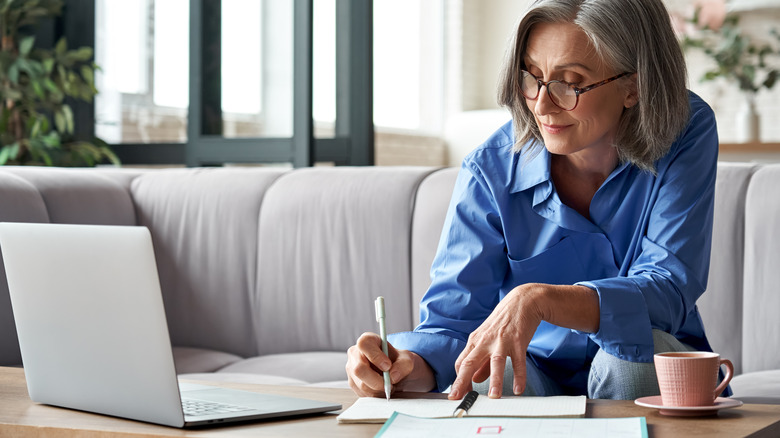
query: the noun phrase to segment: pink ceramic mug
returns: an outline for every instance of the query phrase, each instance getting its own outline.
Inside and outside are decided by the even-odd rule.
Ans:
[[[661,395],[661,399],[664,406],[712,406],[715,400],[727,386],[734,374],[732,363],[726,359],[721,359],[718,353],[698,351],[694,352],[679,352],[659,353],[654,355],[654,361]],[[726,366],[726,373],[722,382],[717,386],[718,371],[721,365]]]

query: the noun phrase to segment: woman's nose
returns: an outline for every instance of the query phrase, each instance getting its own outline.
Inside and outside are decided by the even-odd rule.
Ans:
[[[535,102],[534,112],[538,115],[544,115],[560,111],[560,108],[552,102],[547,89],[547,85],[542,85],[539,90],[538,96]]]

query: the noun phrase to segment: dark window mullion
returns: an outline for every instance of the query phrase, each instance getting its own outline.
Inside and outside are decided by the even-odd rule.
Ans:
[[[336,61],[337,101],[336,138],[347,139],[349,144],[348,165],[374,165],[373,94],[373,0],[337,0],[336,7]]]
[[[313,165],[313,148],[314,144],[313,129],[313,75],[312,71],[313,57],[313,0],[295,0],[294,5],[293,32],[293,117],[292,160],[294,167],[304,167]]]

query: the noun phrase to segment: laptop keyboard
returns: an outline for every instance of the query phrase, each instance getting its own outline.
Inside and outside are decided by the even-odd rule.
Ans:
[[[195,416],[232,413],[252,410],[252,408],[241,406],[214,402],[190,399],[182,399],[182,405],[184,414],[188,416]]]

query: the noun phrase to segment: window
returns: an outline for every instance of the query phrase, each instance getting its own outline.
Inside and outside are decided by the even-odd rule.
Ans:
[[[440,133],[443,122],[444,58],[444,2],[440,0],[374,0],[374,121],[379,129],[386,128],[408,130],[426,133]]]
[[[110,143],[125,164],[153,164],[222,165],[228,163],[290,163],[302,167],[318,161],[358,165],[373,164],[372,83],[372,3],[362,0],[294,0],[285,3],[275,0],[97,0],[93,3],[68,3],[63,34],[81,36],[96,48],[96,61],[104,69],[97,81],[101,94],[96,102],[94,132]],[[314,19],[315,7],[318,15],[317,31],[328,36],[317,43],[317,61],[318,97],[313,99]],[[328,135],[314,135],[314,117]]]
[[[293,3],[288,1],[222,0],[221,11],[221,110],[214,112],[222,114],[222,135],[226,138],[291,137],[293,132],[293,112],[292,108],[293,94]]]
[[[101,68],[96,77],[96,85],[99,91],[95,101],[95,135],[110,143],[146,143],[181,142],[186,141],[189,67],[189,41],[188,0],[125,0],[121,2],[109,0],[97,0],[95,6],[95,60]]]

